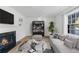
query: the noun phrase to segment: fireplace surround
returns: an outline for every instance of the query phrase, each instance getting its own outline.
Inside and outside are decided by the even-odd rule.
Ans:
[[[9,51],[11,49],[16,45],[16,31],[10,31],[12,32],[0,33],[0,53],[5,53]]]

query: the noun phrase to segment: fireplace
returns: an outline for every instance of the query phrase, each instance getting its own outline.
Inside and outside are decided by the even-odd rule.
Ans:
[[[0,36],[0,53],[5,53],[9,51],[11,49],[16,45],[16,31],[12,31],[12,32],[1,33]]]

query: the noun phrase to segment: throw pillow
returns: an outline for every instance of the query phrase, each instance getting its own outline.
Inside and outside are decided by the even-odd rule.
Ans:
[[[65,36],[63,35],[59,35],[59,39],[63,41],[65,40]]]
[[[66,38],[71,41],[73,42],[73,48],[75,48],[77,44],[77,41],[79,38],[75,37],[76,36],[67,35]]]
[[[64,43],[67,47],[72,48],[73,48],[73,42],[67,39],[65,39]]]
[[[57,33],[55,34],[54,35],[53,37],[58,39],[58,34]]]

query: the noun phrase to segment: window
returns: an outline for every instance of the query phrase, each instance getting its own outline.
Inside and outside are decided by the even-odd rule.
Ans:
[[[75,34],[79,35],[79,12],[69,15],[68,16],[68,33]]]

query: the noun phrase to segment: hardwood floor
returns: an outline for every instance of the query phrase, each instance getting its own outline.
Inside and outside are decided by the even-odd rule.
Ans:
[[[7,53],[17,53],[20,46],[21,46],[28,41],[28,37],[26,36],[23,38],[22,38],[16,46]]]

